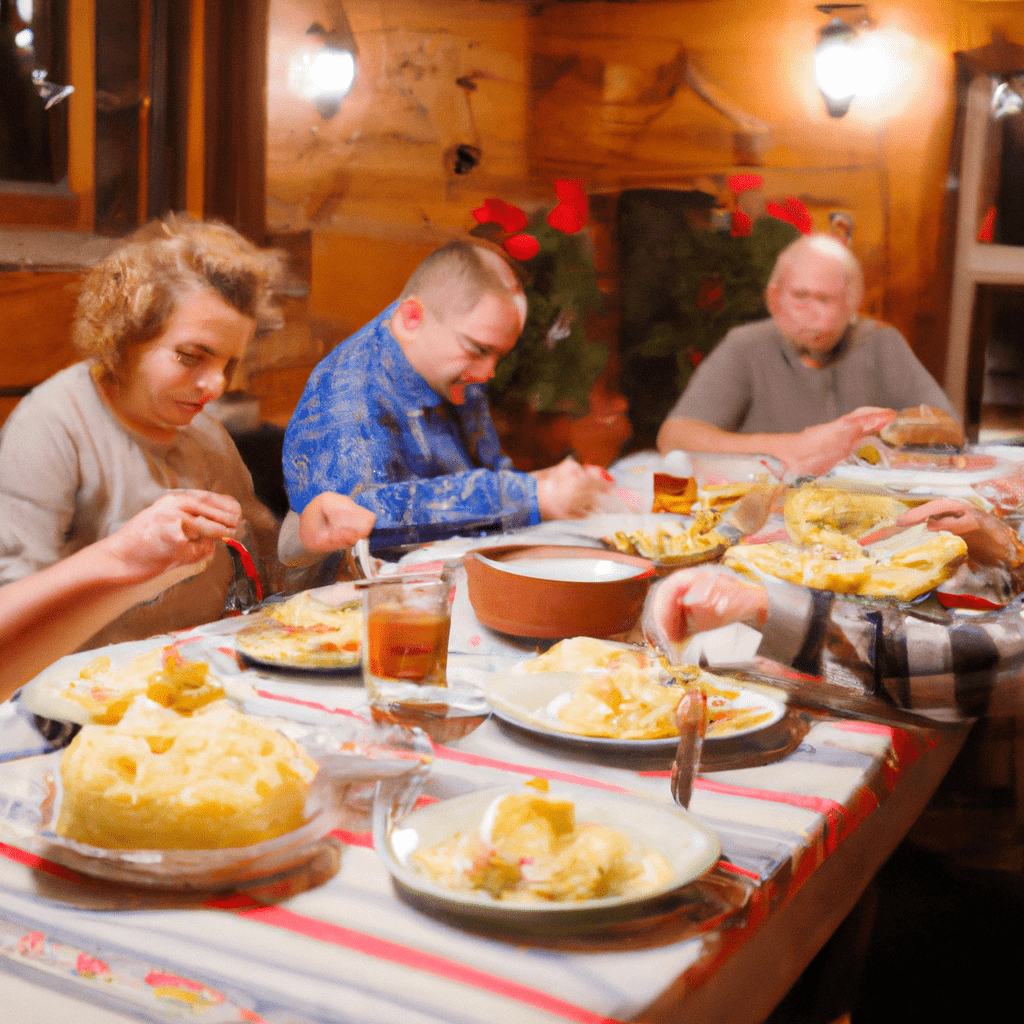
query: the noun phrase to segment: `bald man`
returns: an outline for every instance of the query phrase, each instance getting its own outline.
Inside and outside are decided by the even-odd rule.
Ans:
[[[301,540],[308,550],[323,550],[330,544],[332,494],[346,495],[377,516],[371,542],[377,547],[457,533],[484,525],[505,530],[529,525],[544,519],[576,518],[590,513],[611,485],[602,471],[569,460],[535,475],[516,471],[502,452],[488,409],[485,386],[500,359],[514,347],[525,321],[526,299],[511,268],[498,252],[477,243],[456,241],[437,249],[414,271],[397,301],[327,356],[313,372],[286,431],[284,446],[285,479],[292,511],[300,514],[311,502],[326,503],[321,536],[307,529]]]
[[[659,431],[658,446],[662,453],[677,448],[693,451],[770,454],[781,460],[792,473],[822,473],[857,449],[864,440],[884,427],[898,410],[924,404],[955,418],[951,403],[896,329],[857,315],[863,296],[863,275],[857,259],[847,247],[830,235],[803,235],[781,251],[765,292],[771,318],[732,329],[698,368]]]

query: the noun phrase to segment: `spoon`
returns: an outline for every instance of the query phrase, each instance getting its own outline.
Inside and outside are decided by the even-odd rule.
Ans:
[[[688,808],[697,774],[705,731],[706,715],[706,696],[699,686],[688,687],[678,703],[675,716],[680,737],[671,771],[670,784],[672,796],[676,803],[684,809]]]

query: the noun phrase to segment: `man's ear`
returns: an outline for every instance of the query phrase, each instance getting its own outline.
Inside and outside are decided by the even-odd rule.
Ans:
[[[425,317],[424,307],[420,299],[415,296],[409,296],[401,302],[395,311],[394,318],[400,333],[407,335],[415,334],[423,324]]]

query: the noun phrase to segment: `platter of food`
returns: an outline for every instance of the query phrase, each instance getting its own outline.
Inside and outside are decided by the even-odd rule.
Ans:
[[[679,891],[714,867],[721,852],[717,835],[674,805],[625,794],[550,786],[543,780],[533,780],[522,787],[476,790],[422,806],[405,815],[395,815],[379,801],[373,818],[375,844],[402,895],[429,913],[517,931],[570,932],[597,928],[662,909]]]
[[[712,746],[770,728],[785,716],[785,702],[766,692],[691,666],[669,666],[651,649],[578,637],[556,644],[545,654],[489,678],[484,687],[494,715],[503,722],[542,738],[609,754],[671,754],[679,740],[674,713],[686,686],[700,686],[706,696],[707,714],[705,743]]]
[[[333,674],[355,671],[360,667],[363,624],[362,601],[351,587],[343,590],[333,587],[326,592],[302,592],[281,602],[268,602],[249,616],[247,624],[235,634],[236,650],[243,660],[254,667],[274,670],[297,671],[315,674]]]
[[[377,782],[384,781],[401,806],[414,802],[427,776],[431,753],[428,741],[404,730],[349,723],[320,727],[255,718],[227,708],[215,708],[187,719],[144,700],[133,706],[117,726],[85,726],[65,751],[0,764],[0,834],[23,839],[34,853],[93,878],[151,888],[202,890],[229,888],[290,870],[312,859],[333,830],[367,828]]]

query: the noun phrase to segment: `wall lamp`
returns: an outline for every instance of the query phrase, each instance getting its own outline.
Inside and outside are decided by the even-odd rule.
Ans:
[[[860,59],[857,29],[836,12],[843,12],[847,17],[854,11],[865,11],[864,5],[843,3],[818,5],[816,9],[831,19],[819,30],[819,40],[814,52],[814,74],[815,84],[823,96],[828,114],[838,119],[846,114],[856,94],[860,70]],[[868,24],[864,15],[858,20],[861,25]]]
[[[295,95],[312,102],[321,117],[326,120],[336,115],[345,97],[351,89],[356,75],[357,44],[346,17],[339,4],[337,25],[329,31],[318,22],[312,24],[306,32],[307,42],[294,53],[289,61],[288,76],[289,89]]]
[[[994,90],[991,103],[991,116],[993,120],[998,120],[1004,117],[1017,114],[1024,110],[1024,84],[1020,77],[1000,80]]]

